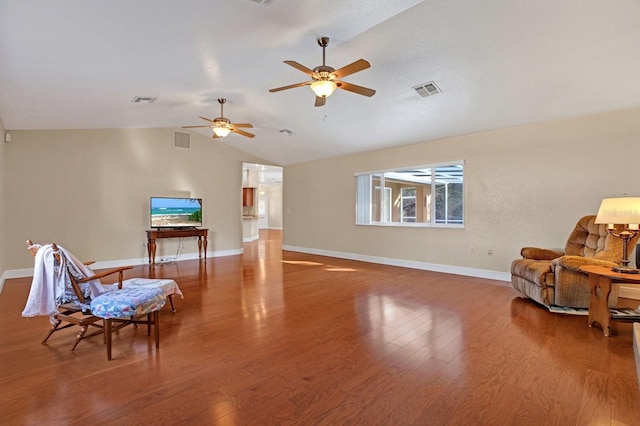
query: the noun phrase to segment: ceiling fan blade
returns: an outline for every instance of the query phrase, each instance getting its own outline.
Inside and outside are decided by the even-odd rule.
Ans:
[[[337,78],[342,78],[346,76],[360,71],[366,69],[370,67],[370,63],[363,59],[360,59],[352,63],[333,72],[332,74],[336,75]]]
[[[376,91],[372,89],[345,82],[338,82],[337,85],[340,88],[354,93],[370,97],[374,95]]]
[[[255,135],[245,131],[233,127],[232,126],[231,131],[247,137],[252,138],[255,136]]]
[[[215,126],[210,125],[194,125],[192,126],[182,126],[182,128],[211,128]]]
[[[240,128],[253,128],[253,126],[249,123],[233,123],[231,124],[233,127]]]
[[[214,121],[215,120],[211,119],[205,117],[200,116],[198,117],[202,119],[213,123]]]
[[[313,76],[314,72],[310,69],[294,61],[285,61],[283,62],[301,71],[310,76]]]
[[[313,82],[310,81],[308,82],[304,82],[291,85],[287,86],[285,86],[273,89],[270,89],[269,92],[276,92],[293,88],[309,85]]]
[[[315,106],[317,107],[324,106],[325,104],[326,98],[321,97],[317,96],[316,95]]]

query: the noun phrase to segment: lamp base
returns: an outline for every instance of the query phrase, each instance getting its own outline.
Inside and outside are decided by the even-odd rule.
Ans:
[[[626,266],[616,266],[618,267],[613,267],[610,269],[614,272],[630,274],[636,274],[640,273],[640,270]]]

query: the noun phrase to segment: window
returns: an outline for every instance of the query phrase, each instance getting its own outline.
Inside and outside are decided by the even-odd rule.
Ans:
[[[381,171],[356,173],[356,223],[366,225],[431,226],[460,226],[464,224],[463,215],[464,211],[463,207],[464,191],[463,181],[464,161],[450,163],[417,166]]]

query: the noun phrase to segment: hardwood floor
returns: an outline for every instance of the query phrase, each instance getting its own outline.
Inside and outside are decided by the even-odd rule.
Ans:
[[[0,424],[9,425],[151,424],[246,425],[258,424],[468,425],[640,425],[640,398],[633,357],[631,324],[614,323],[614,337],[605,338],[601,329],[587,327],[586,317],[554,314],[518,296],[508,283],[282,251],[279,231],[261,231],[261,240],[245,245],[244,255],[173,263],[153,268],[156,277],[174,277],[185,295],[176,301],[176,314],[165,307],[161,313],[161,348],[157,352],[145,329],[126,328],[113,336],[113,361],[107,361],[101,336],[85,340],[71,353],[74,331],[57,332],[45,346],[39,343],[48,330],[48,318],[21,318],[31,279],[8,280],[0,297]],[[150,267],[138,266],[126,276],[148,276]]]

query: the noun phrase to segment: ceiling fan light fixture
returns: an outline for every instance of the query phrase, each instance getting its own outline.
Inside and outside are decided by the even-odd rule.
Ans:
[[[321,98],[325,98],[329,96],[334,92],[337,87],[337,85],[334,81],[330,80],[317,80],[311,84],[311,88],[317,96]]]
[[[231,131],[231,129],[224,125],[220,126],[213,127],[213,133],[218,137],[223,138],[227,136]]]

